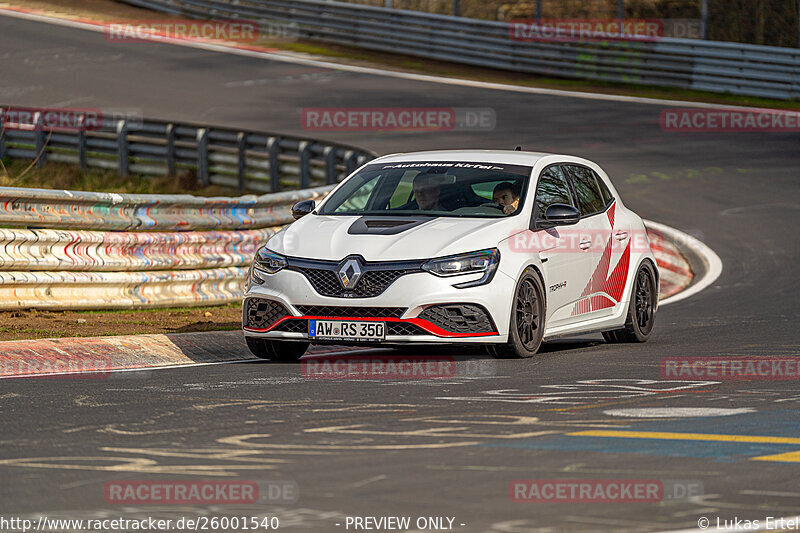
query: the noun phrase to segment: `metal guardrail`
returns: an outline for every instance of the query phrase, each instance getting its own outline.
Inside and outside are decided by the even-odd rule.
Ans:
[[[260,193],[275,192],[290,188],[305,188],[335,183],[376,155],[369,151],[340,144],[270,133],[151,120],[116,120],[103,117],[102,126],[97,129],[81,128],[50,130],[42,123],[42,113],[33,113],[25,123],[11,122],[20,119],[18,113],[3,113],[14,107],[0,107],[0,157],[35,160],[40,167],[48,161],[67,162],[81,167],[117,170],[121,176],[133,173],[151,176],[173,176],[182,172],[196,172],[198,180],[203,185],[211,184]]]
[[[663,86],[782,99],[800,98],[800,50],[765,46],[666,38],[654,41],[552,42],[529,42],[511,39],[508,23],[318,0],[122,0],[128,4],[193,18],[244,18],[273,24],[277,21],[292,23],[301,38],[374,50],[543,75],[657,86]]]
[[[0,187],[0,226],[12,227],[82,229],[125,231],[167,231],[256,229],[283,225],[292,221],[290,207],[299,200],[319,197],[330,190],[331,186],[284,192],[262,196],[222,197],[209,198],[184,195],[123,194]]]
[[[129,195],[0,187],[0,226],[25,226],[29,229],[0,228],[0,310],[27,308],[58,309],[100,309],[208,305],[237,301],[242,297],[245,278],[255,250],[283,225],[291,222],[290,208],[296,201],[322,197],[330,187],[293,191],[258,197],[222,198],[202,198],[185,195]],[[89,231],[81,228],[103,229],[112,231]],[[194,231],[211,228],[215,231]]]

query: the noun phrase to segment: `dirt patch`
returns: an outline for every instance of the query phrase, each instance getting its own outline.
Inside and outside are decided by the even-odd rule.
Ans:
[[[212,307],[134,310],[128,311],[52,311],[32,310],[6,311],[0,312],[0,341],[64,337],[78,337],[195,332],[229,330],[238,330],[241,326],[241,305],[237,303],[224,306]]]

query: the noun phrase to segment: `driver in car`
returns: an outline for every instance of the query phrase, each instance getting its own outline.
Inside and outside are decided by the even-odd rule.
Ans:
[[[439,203],[439,199],[441,190],[440,179],[440,175],[423,173],[416,176],[413,181],[412,186],[415,201],[419,210],[430,211],[443,210]]]
[[[504,214],[511,215],[515,213],[518,207],[519,201],[519,195],[511,182],[504,182],[499,184],[494,188],[493,195],[493,199],[494,203],[499,204],[502,209]]]

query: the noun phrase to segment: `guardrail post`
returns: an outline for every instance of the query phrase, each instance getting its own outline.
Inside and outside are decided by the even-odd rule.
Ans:
[[[300,177],[300,189],[310,188],[310,148],[311,144],[307,141],[301,141],[298,146],[298,149],[300,158],[299,162],[300,168],[299,167]]]
[[[118,175],[122,177],[129,175],[129,167],[128,126],[126,120],[120,120],[117,124],[118,159]]]
[[[175,136],[175,126],[172,124],[167,124],[165,132],[166,136],[166,156],[167,176],[175,176],[176,171]]]
[[[197,130],[197,170],[199,181],[205,186],[209,185],[210,181],[209,171],[208,148],[208,131],[204,127]]]
[[[453,15],[455,16],[459,16],[460,14],[460,9],[459,0],[453,0]]]
[[[267,142],[267,148],[269,155],[269,170],[270,176],[271,192],[279,192],[281,188],[280,183],[280,137],[270,137]]]
[[[337,169],[336,165],[337,161],[337,151],[335,147],[331,146],[327,146],[324,150],[325,163],[326,169],[326,184],[333,184],[337,182]]]
[[[5,157],[6,151],[6,141],[5,118],[5,110],[2,108],[0,108],[0,160]]]
[[[238,157],[238,171],[237,175],[238,179],[238,191],[241,195],[245,190],[246,170],[246,158],[247,136],[246,132],[240,132],[237,137]]]
[[[85,115],[80,117],[77,135],[78,164],[81,171],[86,171],[87,167],[86,133],[85,124]]]
[[[37,112],[34,117],[35,149],[36,167],[39,168],[43,167],[46,162],[46,155],[45,136],[43,119],[41,113]]]
[[[702,35],[702,40],[709,40],[708,23],[708,0],[701,0],[701,13]]]
[[[344,158],[346,170],[346,174],[348,175],[358,168],[358,156],[353,150],[349,150],[345,152]]]
[[[535,13],[535,17],[536,19],[540,19],[542,15],[542,0],[536,0]]]

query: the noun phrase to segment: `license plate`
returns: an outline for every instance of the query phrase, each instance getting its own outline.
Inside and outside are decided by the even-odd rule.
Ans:
[[[308,327],[308,332],[309,338],[332,340],[365,341],[381,341],[385,339],[385,323],[381,322],[322,320],[309,320]]]

